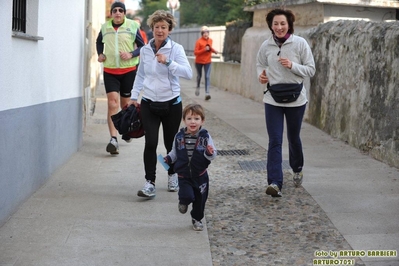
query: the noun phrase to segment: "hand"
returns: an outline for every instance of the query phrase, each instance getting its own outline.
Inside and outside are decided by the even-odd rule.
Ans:
[[[281,56],[278,60],[281,64],[283,66],[286,68],[291,69],[292,67],[292,63],[289,59],[285,58],[281,58]]]
[[[166,64],[167,58],[165,55],[157,53],[155,56],[156,56],[157,60],[159,63]]]
[[[268,79],[267,74],[266,76],[266,72],[264,69],[261,74],[259,76],[259,81],[261,84],[265,84],[269,82]]]
[[[132,105],[132,104],[136,107],[140,106],[139,105],[139,103],[138,102],[134,100],[130,100],[127,105],[128,106]]]
[[[119,54],[120,54],[120,58],[123,60],[128,60],[134,57],[133,56],[130,52],[124,52],[120,51]]]
[[[214,151],[213,146],[211,145],[207,145],[206,152],[207,154],[212,155],[213,155]]]
[[[100,63],[105,61],[106,60],[106,56],[103,54],[99,54],[98,57],[98,62],[100,62]]]
[[[205,47],[206,51],[210,51],[211,49],[209,45],[206,45],[206,49]]]

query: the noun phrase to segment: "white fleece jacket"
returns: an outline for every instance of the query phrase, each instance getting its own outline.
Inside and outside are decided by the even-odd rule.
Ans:
[[[257,69],[257,76],[259,76],[263,70],[266,70],[266,74],[269,80],[269,84],[271,85],[283,83],[302,83],[305,77],[312,77],[315,73],[315,62],[310,47],[304,38],[292,34],[283,44],[280,49],[277,45],[272,36],[262,43],[257,55],[257,61],[256,65]],[[278,106],[292,107],[301,106],[307,103],[306,89],[304,85],[301,94],[296,101],[289,103],[276,103],[269,92],[264,95],[263,102],[273,105]],[[283,67],[278,61],[279,57],[288,58],[292,63],[292,68],[290,69]]]
[[[183,46],[169,39],[165,45],[158,50],[158,53],[164,54],[172,61],[169,66],[158,62],[153,50],[149,43],[141,48],[140,55],[140,61],[134,84],[131,93],[131,100],[137,100],[141,91],[143,90],[142,96],[152,101],[158,101],[163,102],[168,101],[180,95],[180,89],[179,78],[192,79],[192,68],[186,56]]]

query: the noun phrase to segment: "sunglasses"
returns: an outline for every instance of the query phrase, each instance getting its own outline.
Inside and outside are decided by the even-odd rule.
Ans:
[[[120,8],[121,9],[116,8],[112,10],[112,14],[113,12],[114,14],[118,12],[120,13],[124,13],[124,10]]]

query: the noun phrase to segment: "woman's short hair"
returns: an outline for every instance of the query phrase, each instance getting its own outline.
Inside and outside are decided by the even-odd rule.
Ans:
[[[266,16],[266,21],[270,30],[273,32],[272,28],[273,22],[274,17],[277,15],[284,15],[287,19],[288,24],[289,26],[288,33],[293,34],[294,32],[294,28],[295,16],[292,12],[291,10],[279,9],[272,9]]]
[[[151,15],[149,17],[147,21],[147,25],[153,30],[155,24],[159,22],[164,21],[168,23],[169,27],[169,31],[171,31],[176,25],[177,24],[175,19],[173,15],[171,13],[164,10],[157,10]]]

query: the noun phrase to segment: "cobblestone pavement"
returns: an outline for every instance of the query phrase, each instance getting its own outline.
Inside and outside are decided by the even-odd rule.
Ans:
[[[336,251],[352,249],[324,212],[313,199],[302,187],[294,188],[289,170],[285,170],[284,177],[283,198],[273,198],[265,194],[265,189],[267,185],[266,171],[257,169],[241,169],[240,162],[261,161],[266,159],[266,150],[250,139],[211,113],[207,111],[204,128],[208,129],[219,151],[240,150],[248,151],[248,155],[218,155],[209,167],[210,183],[210,193],[205,212],[213,262],[213,266],[234,265],[313,265],[313,259],[317,259],[315,251]],[[365,265],[360,259],[351,257],[355,265]],[[333,259],[330,257],[320,257],[320,259]],[[193,100],[185,99],[186,103]]]

